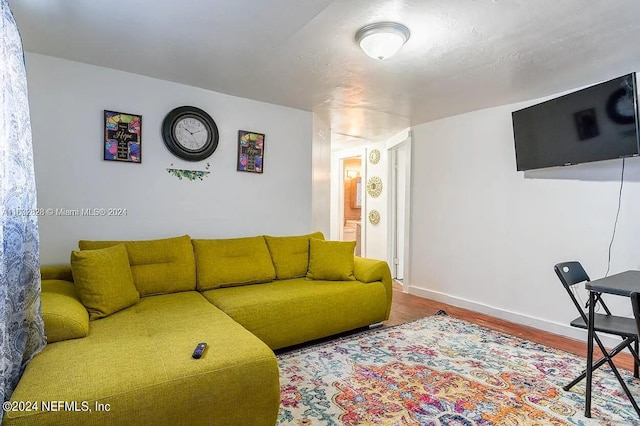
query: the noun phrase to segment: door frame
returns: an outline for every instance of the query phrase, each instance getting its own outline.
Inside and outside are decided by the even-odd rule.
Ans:
[[[411,176],[412,154],[412,141],[410,129],[407,129],[388,140],[385,144],[385,148],[387,149],[388,173],[391,190],[388,193],[388,211],[390,212],[388,220],[388,239],[387,243],[388,251],[388,261],[391,268],[394,268],[394,261],[396,237],[395,232],[395,208],[396,190],[394,168],[393,162],[394,158],[393,151],[402,147],[406,148],[406,157],[405,182],[404,193],[405,197],[404,220],[404,229],[398,232],[403,232],[403,256],[404,260],[403,265],[403,280],[402,282],[403,292],[407,293],[410,287],[410,263],[411,209]]]

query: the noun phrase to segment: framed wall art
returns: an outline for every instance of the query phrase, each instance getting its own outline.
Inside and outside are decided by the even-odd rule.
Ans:
[[[258,133],[249,131],[239,130],[238,135],[238,148],[237,171],[259,173],[263,173],[264,161],[264,154],[265,134]]]
[[[104,139],[103,144],[104,160],[117,161],[135,163],[141,163],[141,123],[142,119],[141,115],[131,114],[113,111],[104,110]]]

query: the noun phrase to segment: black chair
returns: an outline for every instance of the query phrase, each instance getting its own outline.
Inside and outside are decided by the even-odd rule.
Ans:
[[[630,297],[631,299],[634,316],[634,317],[636,324],[636,328],[638,335],[639,339],[640,337],[640,293],[634,292],[633,292]],[[637,375],[634,377],[638,377]]]
[[[638,354],[639,339],[638,332],[640,324],[636,324],[636,319],[611,315],[610,311],[602,299],[600,294],[595,294],[595,309],[599,304],[606,314],[595,313],[594,318],[594,331],[621,337],[623,341],[608,353],[598,337],[594,334],[595,339],[604,355],[592,365],[594,370],[607,362],[612,363],[612,358],[627,347],[634,358],[634,377],[638,378],[640,361]],[[580,315],[570,323],[571,326],[588,330],[588,313],[584,311],[588,306],[582,307],[576,298],[572,290],[573,286],[589,281],[589,277],[579,262],[573,261],[555,264],[554,269]],[[586,377],[586,370],[563,388],[566,392],[576,384]]]

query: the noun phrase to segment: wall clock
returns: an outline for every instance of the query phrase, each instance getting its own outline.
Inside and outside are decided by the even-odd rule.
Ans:
[[[212,155],[217,148],[219,139],[219,133],[216,124],[209,114],[201,109],[191,106],[183,106],[174,109],[167,114],[162,124],[162,134],[163,140],[167,148],[176,156],[189,161],[200,161],[205,159]]]

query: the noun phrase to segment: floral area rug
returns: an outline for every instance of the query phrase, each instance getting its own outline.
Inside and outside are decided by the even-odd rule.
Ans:
[[[281,405],[277,425],[456,425],[635,425],[640,421],[611,371],[603,367],[594,373],[592,400],[592,418],[584,418],[584,380],[568,392],[561,389],[585,368],[586,359],[446,316],[432,316],[390,328],[372,330],[296,351],[278,355],[281,379]],[[640,400],[640,381],[625,370],[620,370],[635,397]]]

